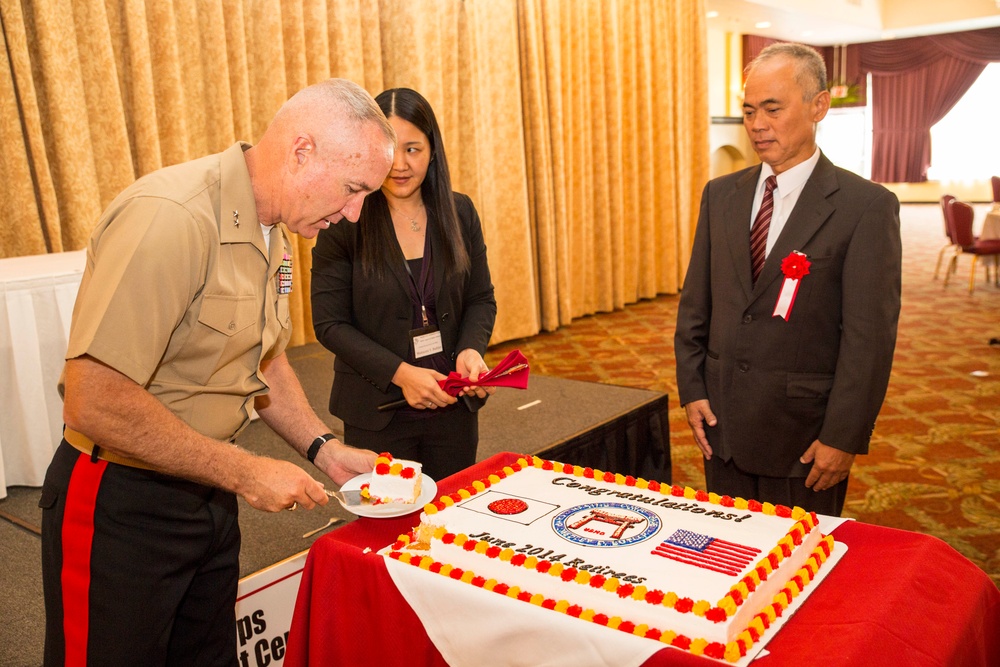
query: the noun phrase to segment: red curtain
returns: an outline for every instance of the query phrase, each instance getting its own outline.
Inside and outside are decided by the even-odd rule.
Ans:
[[[860,69],[872,73],[873,144],[872,149],[872,180],[879,182],[924,182],[931,161],[930,128],[947,114],[979,76],[987,63],[1000,61],[1000,27],[950,34],[858,44]]]
[[[766,47],[772,44],[781,42],[782,40],[753,35],[743,35],[742,40],[742,54],[743,72],[745,73],[747,67],[760,52]]]

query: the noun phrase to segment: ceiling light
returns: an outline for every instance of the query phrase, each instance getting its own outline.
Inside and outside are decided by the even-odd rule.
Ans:
[[[714,10],[710,10],[706,12],[706,17],[710,19],[715,18],[719,16],[719,12]],[[997,1],[1000,2],[1000,0]]]
[[[755,23],[755,28],[762,29],[770,28],[772,24],[768,21],[762,21],[760,22]]]

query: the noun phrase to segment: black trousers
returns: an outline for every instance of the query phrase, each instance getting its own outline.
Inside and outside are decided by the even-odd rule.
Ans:
[[[237,501],[233,494],[155,472],[95,460],[62,441],[47,472],[39,505],[43,508],[42,563],[46,617],[44,665],[237,666],[235,604],[238,583],[240,539]]]
[[[746,500],[755,500],[793,507],[798,506],[806,510],[830,516],[840,516],[843,509],[849,478],[826,490],[817,492],[805,486],[806,477],[772,477],[753,475],[740,470],[732,460],[724,462],[716,455],[709,460],[704,461],[706,480],[706,491],[735,498],[740,497]]]
[[[478,416],[459,403],[446,410],[436,411],[431,415],[412,415],[402,411],[396,414],[386,427],[377,432],[344,424],[345,443],[352,446],[370,449],[379,453],[388,451],[393,457],[421,462],[423,472],[436,481],[475,464],[478,444]]]

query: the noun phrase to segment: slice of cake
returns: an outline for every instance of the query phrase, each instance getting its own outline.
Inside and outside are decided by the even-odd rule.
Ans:
[[[381,453],[376,460],[375,466],[369,482],[361,485],[361,491],[362,497],[368,499],[371,504],[401,503],[412,504],[419,498],[421,491],[422,467],[420,463],[407,460],[394,460],[390,453]]]
[[[772,623],[810,583],[833,549],[833,538],[820,534],[817,515],[802,510],[703,492],[527,456],[498,472],[425,506],[419,526],[382,551],[383,555],[462,582],[562,613],[661,642],[698,654],[735,662],[766,634]]]

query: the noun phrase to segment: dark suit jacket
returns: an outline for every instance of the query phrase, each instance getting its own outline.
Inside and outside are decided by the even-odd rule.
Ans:
[[[391,262],[382,280],[363,274],[360,256],[356,257],[358,229],[356,224],[344,221],[321,232],[313,252],[312,283],[312,309],[314,329],[318,340],[335,355],[335,376],[330,398],[330,411],[348,424],[370,430],[380,430],[388,424],[394,414],[390,411],[377,412],[378,405],[402,398],[402,390],[390,381],[399,365],[409,358],[412,306],[407,285],[409,280],[401,251],[397,261]],[[496,307],[480,220],[472,201],[465,195],[455,193],[455,202],[472,271],[463,276],[436,260],[433,265],[437,318],[444,349],[453,364],[457,353],[469,347],[484,355],[495,321]],[[437,258],[444,256],[432,235],[432,257]],[[476,402],[466,402],[470,409],[478,409]]]
[[[751,285],[749,242],[751,211],[760,165],[710,181],[704,189],[691,259],[680,300],[675,337],[679,397],[682,404],[708,398],[719,425],[706,430],[713,453],[750,474],[797,477],[809,472],[797,459],[815,439],[846,452],[865,454],[888,385],[900,303],[901,255],[898,200],[889,190],[835,166],[822,154],[765,263],[756,286]],[[772,315],[783,281],[780,261],[793,251],[805,252],[811,264],[810,273],[802,278],[788,321]]]

